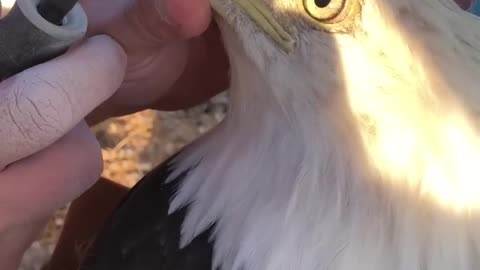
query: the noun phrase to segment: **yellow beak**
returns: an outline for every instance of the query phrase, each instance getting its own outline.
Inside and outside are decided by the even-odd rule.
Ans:
[[[279,44],[282,48],[288,52],[293,48],[294,44],[294,40],[288,32],[286,32],[273,16],[262,0],[233,0],[233,2],[243,9],[250,18],[272,39]]]

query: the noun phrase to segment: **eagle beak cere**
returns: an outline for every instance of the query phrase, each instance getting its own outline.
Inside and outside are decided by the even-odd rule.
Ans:
[[[266,6],[263,2],[263,0],[233,0],[233,2],[243,9],[248,16],[272,39],[279,44],[282,48],[288,52],[292,49],[294,45],[294,41],[290,34],[286,32],[273,16],[270,10]]]

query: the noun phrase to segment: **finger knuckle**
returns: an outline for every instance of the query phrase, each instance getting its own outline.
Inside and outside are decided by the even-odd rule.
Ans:
[[[41,92],[30,89],[36,88],[35,83],[29,86],[23,85],[10,90],[10,94],[5,107],[6,111],[6,115],[8,115],[7,126],[2,128],[7,128],[11,134],[17,134],[25,144],[31,143],[35,144],[43,138],[47,137],[51,138],[61,134],[65,124],[62,120],[69,111],[58,107],[66,107],[65,96],[62,89],[57,87],[53,84],[48,83],[49,87],[53,90],[58,93],[57,97],[50,95],[45,95]],[[39,82],[45,84],[47,82]]]

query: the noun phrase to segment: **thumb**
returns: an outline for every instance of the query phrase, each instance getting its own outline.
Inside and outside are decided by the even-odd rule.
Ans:
[[[29,69],[0,83],[0,145],[3,149],[0,153],[0,169],[12,162],[26,157],[52,144],[69,131],[96,107],[108,98],[119,88],[124,76],[126,64],[126,57],[123,51],[112,39],[100,36],[89,39],[83,44],[64,55],[48,62]]]
[[[97,0],[87,0],[83,3],[90,14],[90,19],[94,25],[90,27],[96,33],[105,33],[113,37],[128,51],[140,48],[149,48],[161,46],[172,41],[189,39],[200,35],[207,29],[210,23],[211,14],[209,0],[198,0],[194,1],[176,0],[139,0],[123,1],[123,7],[115,9],[109,13],[120,13],[107,15],[111,20],[107,22],[99,22],[105,19],[96,19],[102,15],[97,13],[101,7]]]

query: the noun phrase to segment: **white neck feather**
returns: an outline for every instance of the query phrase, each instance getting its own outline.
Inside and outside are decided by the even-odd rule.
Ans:
[[[194,167],[183,183],[171,206],[171,212],[187,204],[192,204],[183,226],[182,245],[188,244],[193,238],[215,222],[215,264],[223,270],[386,270],[475,270],[480,268],[480,234],[478,214],[454,213],[437,205],[406,188],[390,185],[369,167],[355,118],[344,103],[347,99],[342,97],[320,106],[306,102],[293,102],[289,105],[278,103],[273,90],[260,70],[232,43],[229,49],[232,67],[231,108],[225,120],[211,132],[183,151],[175,160],[176,170],[172,178],[186,169]]]

